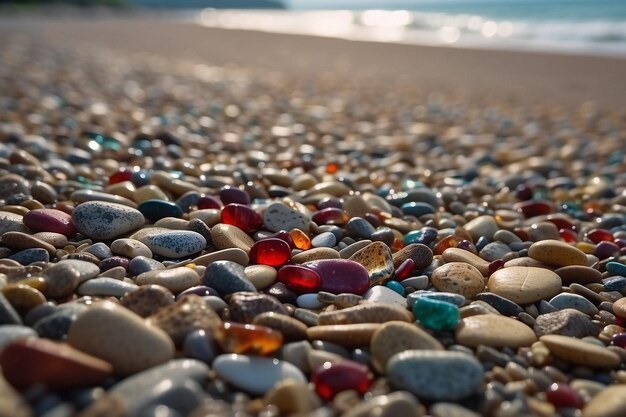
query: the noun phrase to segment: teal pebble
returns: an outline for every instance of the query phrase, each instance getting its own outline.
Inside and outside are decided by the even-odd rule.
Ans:
[[[606,271],[614,275],[626,276],[626,265],[619,262],[611,261],[606,264]]]
[[[453,330],[460,320],[459,308],[453,304],[443,301],[421,297],[418,298],[413,306],[413,312],[416,319],[423,325],[434,330],[446,331]]]
[[[391,280],[386,283],[385,286],[401,295],[405,295],[405,290],[401,283],[397,281]]]
[[[417,230],[409,232],[405,235],[403,241],[405,245],[409,245],[410,244],[419,242],[422,237],[423,233],[421,230]]]

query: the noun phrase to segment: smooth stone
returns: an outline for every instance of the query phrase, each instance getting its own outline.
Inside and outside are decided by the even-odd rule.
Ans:
[[[344,248],[339,251],[340,258],[344,259],[348,259],[357,252],[372,243],[372,240],[361,240],[351,244]]]
[[[405,308],[407,307],[407,299],[398,293],[385,286],[377,285],[372,287],[363,294],[363,298],[368,301],[381,303],[392,304]]]
[[[202,255],[193,259],[177,264],[179,266],[184,266],[191,263],[197,265],[207,266],[216,261],[231,261],[239,264],[245,267],[249,264],[249,258],[247,253],[241,249],[237,248],[229,248],[220,250]]]
[[[362,265],[355,261],[340,259],[328,259],[315,261],[305,263],[304,265],[315,271],[320,275],[321,281],[320,289],[334,294],[346,293],[363,294],[369,286],[369,275],[366,269]]]
[[[299,211],[295,210],[284,204],[279,202],[274,202],[268,206],[264,212],[262,217],[264,226],[269,230],[273,232],[277,232],[283,230],[289,231],[297,228],[305,232],[309,230],[311,220],[309,216]]]
[[[584,252],[579,249],[564,242],[558,240],[546,239],[532,244],[528,250],[528,256],[538,261],[559,267],[574,265],[578,265],[587,266],[587,259]]]
[[[34,338],[38,337],[37,332],[30,327],[21,325],[16,325],[6,324],[0,326],[0,352],[10,343],[17,340],[21,340],[29,338]]]
[[[390,321],[397,321],[412,322],[413,318],[412,314],[404,308],[395,304],[372,302],[366,302],[350,307],[344,308],[339,310],[322,312],[318,317],[318,325],[372,323],[384,323]]]
[[[257,290],[261,290],[270,286],[275,282],[277,277],[277,273],[276,269],[270,266],[266,265],[252,265],[245,268],[244,272],[249,281],[254,285]]]
[[[391,357],[387,363],[386,372],[390,384],[398,389],[406,390],[420,398],[436,401],[453,401],[460,400],[479,391],[483,380],[484,372],[481,363],[472,356],[461,352],[433,350],[407,350]]]
[[[142,285],[135,291],[127,294],[120,299],[120,304],[141,317],[147,317],[157,312],[157,311],[174,303],[175,299],[174,295],[167,289],[158,285]]]
[[[149,271],[162,270],[166,268],[162,263],[158,261],[147,257],[139,256],[130,260],[128,266],[128,272],[133,276],[137,276],[141,274]]]
[[[34,248],[39,248],[44,249],[48,252],[49,256],[54,256],[56,252],[56,248],[52,245],[32,235],[20,232],[7,232],[2,235],[2,241],[3,245],[10,248],[15,251]]]
[[[558,274],[561,278],[563,285],[569,285],[573,283],[576,283],[584,285],[591,283],[598,283],[602,282],[602,273],[596,269],[587,266],[575,265],[571,265],[558,268],[554,272]]]
[[[492,216],[484,215],[475,218],[466,223],[463,228],[472,238],[475,242],[482,236],[492,241],[494,235],[498,230],[498,226],[495,220]]]
[[[410,277],[405,279],[400,282],[402,286],[406,288],[410,287],[416,290],[425,290],[428,288],[430,281],[429,277],[425,275],[419,275],[421,276]]]
[[[623,417],[626,413],[626,385],[617,384],[608,386],[591,399],[585,406],[582,411],[582,417]]]
[[[132,208],[136,208],[137,206],[134,202],[129,199],[124,197],[95,190],[84,189],[73,192],[70,196],[70,200],[80,204],[87,202],[98,202],[107,203],[126,206]],[[143,220],[143,214],[142,217]]]
[[[47,208],[43,208],[30,211],[24,215],[23,220],[24,224],[34,232],[52,232],[59,233],[69,238],[73,237],[76,233],[76,229],[72,221],[72,217],[68,214],[60,210]]]
[[[333,343],[347,347],[359,347],[368,346],[371,340],[373,333],[382,325],[378,323],[360,323],[358,324],[332,325],[315,326],[307,328],[307,335],[309,340],[320,340]]]
[[[50,261],[50,256],[49,252],[45,249],[39,248],[28,249],[22,250],[10,256],[9,258],[18,262],[23,265],[29,265],[35,262],[44,262],[46,263]]]
[[[266,312],[273,312],[281,314],[288,315],[289,313],[285,306],[281,302],[271,295],[262,293],[252,292],[240,292],[232,294],[228,301],[228,305],[230,310],[230,317],[232,321],[243,323],[252,323],[253,319],[259,315]]]
[[[56,248],[62,248],[68,245],[68,238],[62,234],[51,232],[36,232],[33,236],[52,245]]]
[[[318,299],[317,293],[310,293],[306,294],[302,294],[298,296],[296,300],[297,302],[297,306],[301,308],[314,310],[323,308],[325,304]]]
[[[394,271],[394,266],[391,249],[387,245],[382,242],[372,242],[371,244],[353,254],[349,259],[358,263],[365,267],[369,275],[370,285],[375,285],[383,282],[389,279],[392,275]]]
[[[158,270],[145,272],[137,276],[135,280],[136,284],[141,286],[153,284],[166,288],[174,294],[177,294],[185,290],[194,286],[200,285],[201,281],[200,277],[193,269],[186,267],[171,268],[173,269]]]
[[[535,319],[534,330],[537,336],[541,336],[551,334],[581,338],[592,335],[593,336],[598,335],[598,327],[594,324],[589,316],[575,309],[566,308],[562,310],[540,315]]]
[[[429,266],[433,259],[433,251],[427,246],[420,243],[414,243],[406,246],[393,254],[393,262],[396,269],[407,259],[412,259],[415,264],[415,269],[420,270]]]
[[[188,334],[185,338],[182,349],[184,356],[191,359],[196,359],[210,365],[217,355],[217,349],[214,336],[203,330],[197,330]]]
[[[270,390],[266,393],[263,399],[263,403],[267,406],[277,407],[280,412],[285,415],[296,414],[305,414],[310,413],[321,407],[322,404],[318,396],[304,383],[288,379],[278,383]]]
[[[232,261],[215,261],[207,266],[202,281],[203,285],[213,288],[223,296],[229,295],[233,293],[242,291],[249,292],[256,292],[256,288],[249,280],[246,276],[244,267]]]
[[[111,239],[132,231],[139,228],[144,225],[144,217],[139,211],[131,207],[115,203],[100,201],[88,201],[77,206],[72,213],[72,220],[78,231],[86,236],[94,239],[105,240]]]
[[[113,278],[102,277],[91,279],[81,284],[76,290],[79,295],[99,296],[104,297],[110,296],[120,298],[129,293],[135,291],[139,288],[137,285]]]
[[[335,246],[337,242],[336,236],[331,232],[323,232],[311,239],[311,245],[315,248],[320,247],[324,247],[331,248]]]
[[[380,417],[420,417],[424,416],[424,410],[414,396],[406,392],[399,391],[388,394],[372,397],[360,403],[356,404],[341,415],[341,417],[369,417],[373,416]]]
[[[133,239],[124,238],[122,239],[118,239],[112,242],[110,248],[112,252],[118,255],[124,256],[130,259],[140,256],[151,258],[153,254],[149,247],[148,247],[140,241]]]
[[[492,274],[489,279],[487,285],[490,291],[519,304],[527,304],[550,298],[560,293],[561,289],[561,279],[555,272],[541,268],[516,266],[499,269]]]
[[[133,374],[168,361],[174,357],[174,344],[168,335],[160,329],[149,325],[139,316],[127,309],[110,301],[100,301],[95,303],[79,316],[69,329],[67,340],[70,345],[84,352],[102,359],[113,365],[115,374],[123,376]]]
[[[8,417],[33,417],[34,413],[31,407],[24,397],[13,388],[6,380],[0,372],[0,415]]]
[[[32,327],[37,332],[40,337],[55,340],[64,340],[66,337],[70,327],[72,324],[87,307],[84,305],[76,303],[67,303],[60,306],[57,306],[54,312],[38,320]]]
[[[296,319],[291,317],[288,315],[275,312],[265,312],[254,317],[252,324],[268,327],[279,331],[283,336],[284,340],[288,342],[306,339],[306,325]]]
[[[466,250],[454,247],[445,250],[442,254],[442,258],[446,263],[455,262],[461,262],[469,264],[478,270],[484,276],[489,276],[489,262],[478,256]]]
[[[485,284],[483,276],[480,271],[468,263],[460,262],[449,262],[437,268],[432,272],[431,281],[434,287],[441,291],[460,294],[467,298],[473,298],[485,289]]]
[[[341,257],[338,251],[332,248],[313,248],[296,254],[292,256],[291,261],[295,264],[301,264],[314,261],[325,260],[339,259]]]
[[[85,248],[83,252],[89,253],[95,256],[101,260],[112,257],[113,253],[108,245],[102,242],[97,242]]]
[[[620,262],[610,261],[612,262],[607,262],[606,267],[607,272],[608,272],[613,275],[619,275],[626,276],[626,264]]]
[[[370,350],[372,357],[372,363],[377,370],[381,372],[385,370],[388,361],[394,354],[409,350],[444,350],[443,346],[438,340],[416,325],[400,321],[390,321],[381,326],[373,333],[370,345]]]
[[[532,329],[526,325],[514,319],[503,316],[491,314],[484,314],[467,317],[463,319],[457,328],[455,334],[457,342],[465,346],[472,347],[477,347],[480,345],[484,345],[492,347],[511,347],[515,348],[519,347],[532,345],[537,339]]]
[[[140,412],[151,404],[161,402],[166,394],[176,394],[180,396],[178,403],[189,401],[188,392],[179,389],[184,387],[190,382],[197,384],[203,384],[209,375],[209,367],[199,360],[189,359],[174,359],[164,364],[146,370],[124,379],[112,387],[108,392],[124,399],[128,407],[128,414],[132,416],[141,415]]]
[[[205,238],[198,233],[192,231],[180,230],[172,230],[145,236],[138,239],[143,243],[155,254],[170,258],[182,258],[199,252],[206,247],[207,243]]]
[[[74,269],[79,272],[79,282],[84,282],[88,280],[96,277],[100,274],[100,270],[98,266],[90,262],[85,261],[76,259],[65,259],[58,262],[57,265],[68,265]]]
[[[254,356],[231,354],[224,354],[217,357],[213,362],[212,367],[219,377],[237,388],[257,396],[264,395],[280,382],[286,380],[291,380],[301,383],[307,383],[307,379],[299,369],[290,363],[276,359]],[[263,378],[258,378],[258,375],[263,375]]]
[[[219,223],[211,228],[211,238],[214,247],[218,249],[238,248],[249,254],[250,250],[254,243],[254,241],[247,233],[235,226]]]
[[[505,316],[516,317],[524,311],[519,305],[505,298],[493,293],[485,292],[476,295],[475,299],[486,302],[497,310],[501,314]]]
[[[598,308],[590,301],[584,297],[580,295],[576,294],[565,293],[561,293],[552,298],[549,303],[557,309],[562,310],[568,308],[572,308],[580,311],[590,316],[593,316],[599,312]]]
[[[551,353],[560,359],[570,363],[595,368],[616,367],[621,363],[621,359],[619,355],[606,348],[572,337],[557,335],[544,335],[538,339],[547,346]]]
[[[6,299],[17,312],[23,315],[27,314],[31,309],[46,302],[46,299],[42,292],[28,285],[17,283],[19,284],[11,284],[4,287],[1,291]],[[3,309],[5,314],[11,310]],[[21,319],[20,322],[8,324],[21,324]]]
[[[480,417],[480,415],[458,404],[452,403],[439,402],[432,405],[429,410],[432,417]]]
[[[13,231],[27,233],[31,233],[31,231],[23,222],[23,216],[15,213],[0,210],[0,235],[1,235],[7,232]]]
[[[188,221],[184,219],[173,217],[163,217],[155,222],[151,227],[158,228],[162,228],[170,230],[189,230],[188,225]]]
[[[534,267],[548,269],[552,270],[552,267],[545,263],[526,256],[523,257],[512,259],[504,263],[504,268],[507,268],[515,266],[528,267]]]
[[[183,214],[183,210],[178,206],[172,202],[156,199],[149,199],[141,202],[137,208],[149,221],[153,223],[165,217],[181,218]]]
[[[345,227],[348,232],[350,236],[356,239],[371,239],[372,234],[375,233],[376,230],[372,224],[365,219],[361,217],[352,217],[348,222]]]
[[[615,315],[621,318],[626,318],[626,297],[624,297],[619,299],[613,303],[613,311]]]
[[[487,261],[492,262],[503,258],[511,252],[511,250],[509,246],[502,242],[497,241],[495,242],[491,242],[484,246],[479,252],[479,256]]]

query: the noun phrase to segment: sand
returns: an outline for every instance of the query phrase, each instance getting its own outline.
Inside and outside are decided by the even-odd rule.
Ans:
[[[171,59],[181,59],[221,66],[227,64],[313,75],[333,74],[351,79],[370,79],[389,84],[418,86],[426,91],[460,91],[474,95],[488,95],[497,99],[529,104],[544,102],[552,104],[578,105],[591,100],[604,108],[618,110],[626,106],[626,59],[607,57],[569,55],[548,53],[461,49],[449,47],[435,47],[341,40],[309,36],[274,34],[249,31],[206,28],[190,23],[168,22],[152,18],[129,19],[69,20],[40,21],[33,25],[6,21],[0,25],[0,37],[4,37],[8,32],[42,35],[68,44],[78,41],[115,50],[155,54]]]

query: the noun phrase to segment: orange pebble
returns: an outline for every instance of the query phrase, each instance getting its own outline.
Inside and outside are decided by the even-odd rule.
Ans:
[[[283,339],[282,334],[278,331],[264,326],[229,322],[225,322],[221,328],[215,334],[217,341],[223,350],[227,352],[241,354],[247,354],[268,355],[273,353],[281,347],[283,343]]]
[[[309,237],[301,230],[296,228],[290,231],[289,233],[296,247],[301,250],[307,250],[311,248],[311,242]]]

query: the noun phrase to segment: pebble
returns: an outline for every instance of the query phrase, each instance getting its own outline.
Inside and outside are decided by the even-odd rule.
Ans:
[[[14,341],[37,337],[37,332],[30,327],[26,326],[20,325],[5,324],[5,325],[0,326],[0,352],[9,344]]]
[[[626,415],[626,385],[612,385],[607,387],[591,399],[584,407],[582,413],[582,417],[620,417]]]
[[[221,223],[211,227],[211,237],[214,248],[221,249],[237,248],[243,250],[247,255],[255,242],[249,235],[235,226]]]
[[[573,283],[576,283],[584,285],[592,283],[598,283],[602,282],[602,273],[596,269],[587,266],[575,265],[570,265],[568,266],[560,267],[554,271],[561,278],[563,285],[569,285]]]
[[[232,261],[217,261],[208,265],[205,271],[202,281],[202,284],[213,288],[224,297],[233,293],[242,291],[249,292],[256,292],[255,286],[250,282],[246,276],[244,267]]]
[[[584,253],[575,247],[561,241],[557,240],[546,239],[532,244],[528,251],[528,256],[543,263],[560,267],[575,265],[587,266],[587,259]]]
[[[621,298],[613,303],[613,311],[615,315],[622,318],[626,318],[626,297],[622,298]]]
[[[299,413],[306,414],[318,409],[322,406],[322,403],[315,393],[304,383],[290,379],[286,379],[279,382],[271,389],[266,393],[263,399],[263,403],[267,406],[277,407],[280,412],[286,415]]]
[[[101,301],[95,303],[79,316],[69,329],[67,341],[71,346],[108,362],[113,366],[115,374],[123,376],[132,374],[168,361],[174,357],[174,345],[168,335],[159,328],[147,324],[141,318],[127,309],[109,301]]]
[[[466,232],[471,236],[474,241],[477,241],[480,237],[484,237],[490,240],[493,239],[494,234],[499,230],[498,226],[495,220],[492,216],[484,215],[485,216],[480,216],[466,223],[463,227]]]
[[[369,286],[370,281],[368,271],[359,263],[351,260],[337,259],[323,259],[304,263],[305,266],[318,273],[321,279],[320,285],[320,289],[334,294],[346,293],[363,294]]]
[[[437,268],[432,272],[431,281],[434,287],[441,291],[454,293],[462,295],[467,298],[474,298],[478,293],[483,292],[485,285],[485,281],[482,274],[478,269],[467,263],[461,262],[449,262]]]
[[[318,325],[345,324],[370,323],[383,323],[391,321],[397,321],[412,322],[414,317],[404,308],[395,304],[374,302],[367,302],[339,310],[322,312],[318,317]]]
[[[82,283],[77,289],[77,294],[84,295],[106,297],[110,296],[120,298],[129,293],[135,291],[139,288],[137,285],[112,278],[100,277],[102,278],[95,278]]]
[[[148,258],[152,258],[152,252],[149,247],[144,244],[138,240],[124,238],[122,239],[118,239],[112,242],[110,248],[111,252],[119,255],[124,256],[130,259],[140,256]]]
[[[160,270],[148,271],[136,276],[135,283],[140,286],[149,285],[158,285],[166,288],[174,294],[178,294],[183,291],[194,286],[200,285],[201,281],[200,277],[193,269],[186,267],[180,267],[176,268]]]
[[[283,203],[275,202],[268,206],[263,215],[263,224],[269,231],[276,232],[283,230],[289,231],[295,229],[299,229],[305,232],[309,230],[310,220],[309,216],[291,208]]]
[[[391,357],[387,363],[386,374],[391,385],[399,389],[408,391],[420,398],[432,401],[453,401],[460,400],[480,391],[484,373],[482,366],[473,356],[458,352],[434,350],[406,350]]]
[[[286,380],[290,380],[301,383],[306,383],[307,379],[301,371],[293,365],[287,362],[276,359],[254,356],[231,354],[224,354],[218,356],[213,362],[212,367],[219,377],[236,387],[256,396],[264,395],[273,388],[280,382]],[[258,378],[258,375],[263,375],[263,378]]]
[[[266,265],[250,265],[245,268],[244,273],[247,278],[254,286],[257,290],[261,290],[266,288],[270,286],[275,282],[277,277],[277,273],[276,269],[270,266]]]
[[[347,410],[341,417],[365,417],[375,415],[381,417],[391,417],[395,416],[412,417],[421,417],[425,415],[423,408],[415,398],[414,396],[406,392],[396,392],[386,395],[381,395],[370,398],[363,402]]]
[[[44,249],[48,252],[49,256],[54,256],[56,252],[56,248],[52,245],[31,235],[20,232],[7,232],[2,235],[2,243],[13,250],[24,250],[32,248],[37,248]]]
[[[434,417],[478,417],[480,415],[460,405],[453,403],[439,402],[434,404],[430,408],[430,414]]]
[[[479,256],[483,259],[490,262],[498,260],[503,258],[509,254],[510,250],[509,246],[502,242],[497,241],[495,242],[491,242],[485,245],[479,252]]]
[[[61,234],[71,239],[75,235],[77,231],[72,221],[72,217],[68,214],[60,210],[54,209],[43,208],[30,211],[23,216],[23,221],[26,226],[34,232],[52,232]]]
[[[524,346],[529,346],[537,340],[534,331],[526,325],[516,320],[511,318],[493,314],[484,314],[463,318],[455,332],[457,342],[465,346],[474,347],[481,345],[493,347],[511,347],[516,348]]]
[[[368,346],[373,334],[381,325],[377,323],[361,323],[357,324],[333,325],[314,326],[307,329],[307,335],[309,340],[315,340],[317,339],[338,344],[339,345],[349,347],[355,347]]]
[[[458,263],[465,263],[470,265],[476,269],[484,276],[489,276],[489,262],[482,258],[476,255],[469,251],[458,248],[453,247],[445,250],[441,255],[443,260],[447,263],[457,262]]]
[[[338,259],[341,257],[338,251],[334,249],[330,248],[313,248],[293,255],[291,261],[295,264],[304,264],[308,262],[323,260],[327,260]]]
[[[598,309],[593,303],[582,296],[577,294],[561,293],[552,298],[549,303],[557,309],[560,310],[568,308],[572,308],[580,311],[590,316],[593,316],[598,313]]]
[[[106,240],[115,238],[139,228],[144,225],[145,220],[141,212],[131,207],[125,205],[103,201],[87,201],[75,207],[72,213],[72,221],[78,231],[88,237],[99,240]]]
[[[487,285],[490,291],[494,293],[510,300],[518,304],[527,304],[550,298],[558,294],[561,289],[561,279],[557,274],[549,270],[533,267],[513,266],[515,267],[505,267],[494,272],[489,278]]]
[[[420,243],[412,243],[399,250],[392,255],[394,266],[394,268],[398,268],[406,259],[412,259],[415,264],[415,268],[419,270],[425,268],[430,265],[433,259],[433,251],[427,246]]]
[[[275,312],[281,314],[288,315],[288,311],[283,304],[271,295],[267,294],[252,292],[239,292],[231,295],[229,300],[230,316],[232,320],[242,323],[250,323],[259,315],[266,312]]]
[[[273,311],[269,311],[258,314],[254,317],[251,324],[265,326],[280,331],[283,337],[286,342],[296,341],[306,339],[306,325],[299,321],[285,314],[281,314]]]
[[[141,202],[137,208],[144,216],[147,219],[152,223],[154,223],[163,218],[168,217],[181,218],[184,212],[176,204],[158,199],[149,199]]]
[[[551,353],[560,359],[571,363],[584,366],[601,368],[608,367],[614,367],[620,364],[621,360],[617,354],[606,348],[573,337],[558,335],[544,335],[538,339],[547,346]]]
[[[324,232],[315,236],[311,241],[311,245],[315,248],[324,247],[331,248],[335,246],[337,242],[336,236],[331,232]]]
[[[169,230],[167,231],[160,231],[157,233],[151,233],[137,238],[140,242],[144,244],[155,254],[170,258],[183,258],[199,252],[206,247],[207,243],[205,238],[198,233],[192,231],[178,230]]]
[[[370,288],[363,294],[363,298],[368,301],[373,302],[397,305],[403,308],[407,308],[407,299],[403,296],[394,291],[386,286],[377,285]]]
[[[381,242],[374,242],[353,254],[349,259],[364,266],[368,273],[370,282],[370,285],[375,285],[383,282],[390,278],[394,271],[394,264],[392,258],[392,253],[388,246]]]
[[[476,300],[484,301],[496,309],[501,315],[515,317],[524,311],[519,305],[503,297],[492,293],[486,292],[475,295]]]
[[[13,231],[27,233],[31,232],[27,226],[23,222],[23,216],[21,215],[10,212],[0,210],[0,235],[9,232]]]

